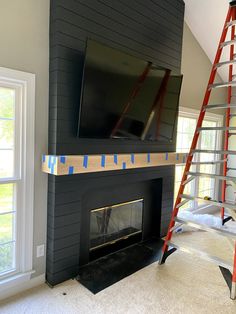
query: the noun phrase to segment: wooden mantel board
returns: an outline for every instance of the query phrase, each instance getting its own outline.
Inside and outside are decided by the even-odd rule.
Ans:
[[[186,153],[132,153],[130,154],[114,154],[92,155],[69,155],[65,156],[47,155],[43,155],[42,160],[42,170],[43,172],[55,175],[71,175],[75,174],[117,170],[150,167],[164,166],[169,165],[180,164],[185,163],[187,157]]]

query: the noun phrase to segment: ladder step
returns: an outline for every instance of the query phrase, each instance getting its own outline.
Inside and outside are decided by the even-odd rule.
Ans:
[[[224,131],[228,131],[232,130],[236,131],[236,127],[201,127],[196,130],[198,131],[208,131],[215,130]]]
[[[181,245],[177,244],[172,241],[168,241],[168,246],[174,248],[175,248],[183,252],[185,252],[194,255],[198,258],[200,257],[211,262],[215,263],[220,266],[224,267],[228,269],[232,272],[232,268],[234,268],[228,262],[221,259],[215,256],[209,254],[200,250],[190,247],[189,247],[185,245]]]
[[[221,202],[214,200],[205,200],[204,198],[200,197],[196,197],[184,194],[180,196],[182,198],[188,200],[197,200],[204,201],[206,203],[214,205],[218,207],[222,207],[227,208],[234,210],[236,210],[236,204],[230,204],[225,202]]]
[[[231,65],[236,64],[236,60],[234,59],[232,60],[226,61],[218,63],[215,65],[215,68],[219,68],[219,67],[227,65]]]
[[[185,200],[181,202],[177,205],[177,208],[179,208],[183,206],[184,205],[189,202],[189,200]]]
[[[225,180],[229,181],[236,182],[236,177],[229,176],[225,176],[221,175],[213,174],[198,172],[188,172],[187,174],[191,176],[202,177],[207,177],[214,178],[220,180]]]
[[[228,159],[224,159],[224,160],[211,161],[207,161],[203,162],[205,161],[199,162],[192,162],[191,165],[211,165],[220,164],[228,161],[226,160]]]
[[[232,40],[226,41],[221,44],[221,48],[226,47],[224,46],[232,45],[236,43],[236,40],[234,39]]]
[[[230,133],[227,135],[231,136],[235,136],[236,134],[236,133]]]
[[[210,153],[217,154],[232,155],[236,155],[236,151],[228,150],[206,150],[196,149],[191,152],[196,153]]]
[[[226,82],[220,83],[210,84],[208,88],[210,89],[215,88],[227,87],[232,86],[236,86],[236,81],[228,81],[230,82]],[[236,41],[235,42],[236,44]]]
[[[212,233],[227,237],[231,239],[235,239],[236,241],[236,233],[234,233],[222,228],[222,229],[217,228],[208,226],[209,225],[201,224],[200,224],[196,222],[190,220],[186,220],[181,218],[176,217],[178,218],[175,218],[175,222],[182,224],[187,225],[189,226],[197,229],[206,231]]]
[[[190,177],[184,181],[182,185],[186,185],[187,184],[196,178],[193,176],[191,177]]]
[[[225,109],[232,108],[236,108],[236,104],[212,104],[204,106],[204,110],[211,109]]]
[[[233,21],[228,22],[226,26],[226,28],[230,27],[234,25],[236,25],[236,20],[231,20]]]
[[[236,114],[230,114],[230,117],[235,117],[236,115]]]

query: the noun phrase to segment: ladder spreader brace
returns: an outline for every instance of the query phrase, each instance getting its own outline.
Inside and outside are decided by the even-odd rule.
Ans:
[[[235,131],[236,128],[230,126],[230,119],[236,115],[231,113],[231,108],[236,107],[231,98],[236,97],[232,93],[232,87],[236,85],[235,76],[233,73],[233,66],[236,62],[236,55],[234,49],[236,42],[235,30],[236,22],[236,1],[231,1],[213,64],[198,120],[189,153],[187,159],[177,197],[174,206],[167,234],[162,249],[162,253],[159,262],[160,265],[165,263],[167,257],[177,250],[196,254],[208,260],[213,261],[219,265],[222,274],[230,290],[230,295],[231,299],[236,299],[236,242],[235,238],[236,234],[231,234],[222,229],[212,228],[206,225],[190,222],[184,219],[177,217],[180,208],[189,200],[199,200],[200,196],[192,196],[184,194],[185,186],[194,179],[199,176],[209,176],[222,181],[222,191],[221,200],[212,200],[201,198],[201,201],[215,204],[220,207],[222,223],[222,225],[231,219],[235,221],[236,213],[236,205],[226,203],[226,193],[227,181],[236,181],[236,177],[228,176],[226,172],[230,169],[227,167],[228,155],[236,155],[236,150],[229,150],[229,136],[236,134],[229,131]],[[235,241],[234,252],[234,259],[232,265],[228,265],[228,263],[206,253],[174,243],[172,239],[173,232],[176,228],[176,223],[183,225],[184,224],[190,225],[198,229],[217,233],[223,236],[231,237]],[[224,127],[216,127],[211,129],[213,130],[224,132],[224,144],[222,150],[205,150],[197,149],[198,139],[202,131],[210,130],[211,128],[202,127],[205,114],[208,109],[217,109],[220,108],[226,110]],[[197,173],[190,170],[190,166],[198,163],[193,160],[194,154],[203,152],[222,155],[220,161],[223,165],[223,170],[221,174],[217,173],[215,174]],[[212,90],[219,87],[227,88],[227,102],[224,104],[209,104],[210,97]],[[229,72],[228,81],[224,83],[214,83],[218,69],[222,66],[229,66]],[[223,49],[230,45],[230,53],[229,60],[220,62]],[[226,40],[227,33],[231,27],[231,35],[230,40]],[[225,215],[225,210],[232,214],[232,216]],[[204,164],[202,161],[198,164]]]

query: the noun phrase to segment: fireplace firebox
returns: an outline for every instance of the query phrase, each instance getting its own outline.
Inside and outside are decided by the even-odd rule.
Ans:
[[[100,208],[91,210],[90,219],[90,251],[98,249],[105,246],[110,245],[138,234],[141,236],[142,232],[143,201],[143,199],[140,199],[118,204],[116,204]]]

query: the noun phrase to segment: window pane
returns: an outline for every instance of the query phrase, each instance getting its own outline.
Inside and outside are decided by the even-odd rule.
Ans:
[[[14,219],[14,214],[3,214],[1,215],[0,216],[0,244],[3,244],[10,241],[15,240],[13,239]]]
[[[8,177],[12,177],[14,173],[13,174],[14,164],[14,132],[15,120],[14,122],[15,116],[15,90],[10,88],[0,87],[0,178]]]
[[[12,177],[14,173],[14,151],[12,150],[1,150],[0,148],[0,178],[8,177]]]
[[[14,117],[14,112],[15,94],[15,90],[13,89],[8,88],[0,87],[0,119],[2,118],[6,118],[13,119]]]
[[[12,149],[14,144],[14,121],[12,120],[1,120],[0,118],[0,149]]]
[[[15,265],[14,264],[15,246],[15,244],[14,242],[3,245],[0,245],[0,273],[1,273],[14,269]]]
[[[14,205],[13,201],[14,199],[14,195],[13,193],[14,189],[13,184],[1,184],[0,187],[0,214],[5,212],[9,212],[14,210]]]

